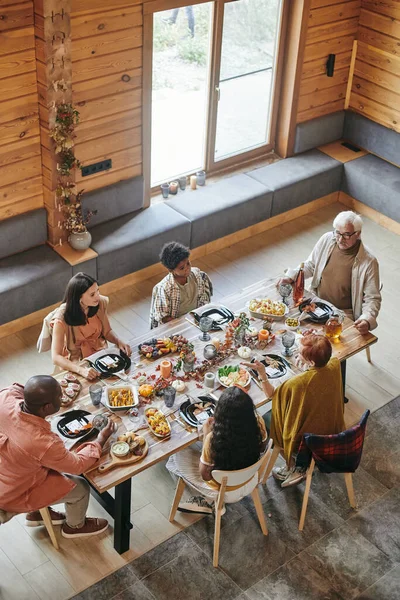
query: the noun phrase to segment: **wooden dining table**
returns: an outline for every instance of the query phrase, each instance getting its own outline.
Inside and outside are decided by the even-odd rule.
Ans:
[[[110,446],[117,436],[129,430],[134,430],[138,426],[130,421],[126,411],[121,412],[111,411],[102,404],[98,407],[94,407],[91,401],[89,392],[90,382],[78,377],[82,386],[81,393],[71,406],[65,407],[61,412],[79,408],[95,414],[106,414],[116,423],[116,432],[104,447],[100,461],[91,469],[84,474],[91,487],[92,494],[114,519],[114,548],[121,554],[129,549],[131,492],[131,480],[139,473],[166,459],[173,454],[182,450],[201,439],[201,430],[190,426],[179,417],[179,406],[189,398],[193,401],[198,397],[207,394],[210,390],[200,382],[193,379],[187,382],[185,392],[177,395],[173,407],[168,409],[163,402],[162,397],[156,398],[151,404],[161,409],[171,426],[171,435],[165,439],[157,437],[147,427],[138,431],[144,437],[149,447],[147,455],[136,463],[119,466],[104,472],[99,472],[98,465],[110,462]],[[157,365],[167,357],[173,361],[177,361],[177,355],[170,354],[154,360],[147,359],[140,355],[138,345],[155,337],[160,338],[181,335],[193,343],[198,361],[202,362],[204,346],[207,342],[200,341],[199,337],[201,333],[191,315],[187,315],[149,331],[128,341],[132,350],[132,365],[128,372],[128,383],[135,383],[135,375],[145,372],[148,377],[154,374],[158,376]],[[342,333],[338,341],[333,343],[333,355],[341,361],[343,378],[345,383],[345,367],[347,359],[375,343],[378,339],[372,334],[360,335],[351,319],[345,318]],[[280,300],[274,280],[264,280],[246,288],[235,294],[227,297],[221,303],[235,313],[243,311],[248,313],[248,302],[254,298],[269,298],[273,300]],[[281,354],[283,349],[281,338],[284,328],[284,318],[273,322],[272,331],[276,335],[266,348],[255,350],[255,356],[261,359],[266,353]],[[256,409],[271,402],[265,395],[257,381],[252,377],[248,390]],[[290,366],[284,376],[270,381],[275,387],[287,379],[300,372],[291,356],[286,358]],[[215,372],[225,364],[239,364],[240,360],[238,356],[232,356],[219,364],[206,370]],[[106,386],[124,385],[122,381],[114,376],[103,381]],[[322,325],[304,321],[300,328],[322,329]],[[213,394],[217,399],[224,388],[216,384]],[[256,319],[251,321],[251,325],[262,329],[262,320]],[[299,312],[297,308],[291,307],[288,316],[298,316]],[[224,331],[213,332],[213,336],[224,340]],[[64,372],[57,375],[57,380],[66,376]],[[90,357],[91,361],[104,351]],[[114,488],[114,497],[108,492]],[[145,407],[140,409],[140,413],[144,412]],[[59,418],[59,413],[52,418]]]

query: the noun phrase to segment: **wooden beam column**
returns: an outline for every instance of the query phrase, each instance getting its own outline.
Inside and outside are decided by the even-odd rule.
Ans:
[[[72,96],[71,28],[70,24],[71,0],[35,0],[35,31],[36,53],[41,138],[43,183],[45,208],[48,214],[48,242],[54,246],[67,239],[67,233],[61,226],[64,217],[61,208],[61,203],[56,199],[57,176],[57,156],[55,152],[55,144],[48,134],[54,125],[56,114],[56,105],[60,103],[71,103]],[[74,173],[69,180],[74,182]]]

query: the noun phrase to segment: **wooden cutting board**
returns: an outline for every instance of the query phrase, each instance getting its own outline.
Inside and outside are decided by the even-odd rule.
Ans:
[[[125,457],[118,457],[110,453],[111,459],[109,462],[101,464],[98,468],[99,472],[103,473],[115,467],[119,466],[123,466],[137,462],[143,459],[147,454],[149,449],[147,441],[145,441],[142,454],[140,456],[131,454]]]

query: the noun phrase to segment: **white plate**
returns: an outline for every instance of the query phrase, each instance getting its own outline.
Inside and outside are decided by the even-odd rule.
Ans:
[[[105,400],[104,405],[112,411],[119,411],[128,410],[139,404],[139,401],[137,387],[127,384],[123,384],[116,386],[105,386]],[[128,389],[132,392],[133,398],[133,404],[125,406],[120,406],[116,407],[111,405],[109,401],[110,399],[110,391],[120,390],[122,389]]]
[[[217,371],[216,378],[220,385],[227,388],[237,384],[233,384],[228,385],[222,382]],[[251,376],[249,372],[247,372],[248,377],[247,382],[243,387],[247,387],[250,383],[251,379]],[[226,366],[228,366],[227,364]]]
[[[148,425],[151,432],[152,433],[157,437],[164,439],[170,437],[171,433],[171,428],[170,424],[164,414],[160,409],[156,409],[156,407],[152,407],[150,406],[145,409],[144,416],[145,420]],[[155,432],[153,428],[150,424],[149,422],[149,418],[146,413],[151,408],[155,409],[160,413],[162,414],[168,426],[169,432],[170,433],[164,434],[160,434]]]

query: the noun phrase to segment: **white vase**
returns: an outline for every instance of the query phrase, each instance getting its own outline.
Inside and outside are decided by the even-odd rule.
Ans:
[[[84,232],[73,232],[68,236],[68,241],[72,248],[78,251],[83,251],[89,248],[92,240],[92,237],[89,231],[85,230]]]

